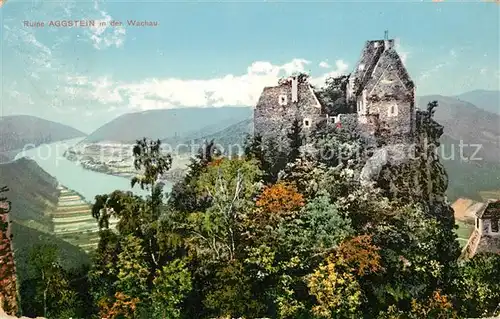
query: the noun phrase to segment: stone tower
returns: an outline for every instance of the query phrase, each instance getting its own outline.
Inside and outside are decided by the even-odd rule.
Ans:
[[[395,40],[387,38],[383,40],[372,40],[366,42],[359,60],[350,76],[347,91],[347,99],[356,104],[356,112],[358,116],[358,127],[369,135],[373,134],[378,127],[386,129],[389,133],[388,142],[395,143],[411,141],[415,132],[416,114],[415,85],[408,73],[402,61],[394,47]]]

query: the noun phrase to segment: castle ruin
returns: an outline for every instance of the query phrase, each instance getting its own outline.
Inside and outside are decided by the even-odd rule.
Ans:
[[[264,140],[269,137],[277,138],[282,146],[286,146],[286,136],[295,120],[300,124],[302,133],[306,141],[313,129],[319,122],[324,121],[329,124],[346,122],[355,123],[354,127],[367,139],[372,139],[376,131],[382,128],[389,133],[385,138],[387,144],[410,143],[415,135],[416,111],[415,86],[395,48],[395,40],[387,38],[387,33],[385,39],[367,41],[362,51],[361,56],[353,71],[349,76],[345,99],[351,105],[356,105],[346,114],[332,114],[326,105],[322,105],[316,93],[305,77],[295,76],[282,80],[277,86],[265,87],[254,109],[254,133],[261,136]]]

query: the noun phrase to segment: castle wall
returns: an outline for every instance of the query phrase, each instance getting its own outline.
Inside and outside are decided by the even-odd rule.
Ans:
[[[409,140],[414,131],[415,121],[414,89],[406,87],[405,83],[401,80],[398,68],[394,61],[387,57],[383,57],[375,71],[372,80],[367,86],[367,101],[366,109],[369,114],[377,114],[380,125],[385,125],[389,131],[393,142],[404,142]]]
[[[500,237],[496,236],[483,235],[480,239],[477,248],[475,252],[475,254],[482,252],[499,253],[500,253]]]
[[[291,131],[294,120],[297,119],[302,130],[303,135],[307,138],[321,118],[321,108],[310,88],[308,83],[299,83],[297,87],[297,94],[298,102],[292,102],[292,85],[289,83],[274,87],[269,87],[264,89],[254,110],[254,130],[255,134],[260,134],[264,140],[270,137],[275,137],[283,148],[287,148],[289,143],[286,135]],[[286,105],[280,105],[280,96],[286,96]]]

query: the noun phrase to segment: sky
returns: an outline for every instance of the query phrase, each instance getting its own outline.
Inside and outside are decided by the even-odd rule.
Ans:
[[[280,77],[299,72],[310,73],[313,85],[321,86],[327,77],[350,73],[357,61],[366,40],[383,39],[385,30],[389,30],[389,37],[396,39],[397,49],[417,87],[417,95],[439,94],[454,95],[477,89],[498,90],[500,86],[499,60],[500,42],[500,5],[493,2],[444,0],[440,2],[424,1],[222,1],[201,2],[143,1],[94,1],[88,0],[66,1],[9,0],[0,7],[1,39],[0,61],[1,85],[0,115],[28,114],[64,123],[88,133],[121,114],[153,109],[188,107],[254,106],[264,86],[275,85]],[[48,24],[63,20],[96,21],[95,26],[59,27]],[[131,20],[154,22],[157,26],[132,26],[127,23]]]

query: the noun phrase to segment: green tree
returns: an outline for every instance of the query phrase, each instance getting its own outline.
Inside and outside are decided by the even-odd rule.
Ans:
[[[303,140],[301,131],[302,131],[300,124],[298,120],[299,119],[295,119],[292,124],[292,126],[290,132],[288,132],[287,136],[289,140],[289,150],[287,158],[288,162],[292,163],[296,161],[301,156],[301,152],[300,149],[303,144]]]
[[[164,266],[161,270],[157,270],[156,276],[153,282],[153,288],[151,296],[153,309],[153,317],[160,319],[172,319],[181,317],[181,310],[180,306],[192,288],[191,275],[186,264],[182,260],[176,259]]]
[[[36,285],[36,290],[34,302],[40,305],[37,309],[37,314],[41,314],[45,317],[50,318],[59,318],[62,313],[75,315],[75,304],[77,300],[76,292],[71,289],[67,274],[60,265],[58,248],[50,244],[41,244],[33,247],[29,254],[29,270],[31,278],[30,282]]]
[[[349,80],[349,75],[345,75],[337,77],[331,77],[327,79],[325,85],[320,89],[315,91],[317,95],[325,109],[330,115],[343,114],[352,113],[355,109],[353,104],[346,101],[346,97],[347,87]]]
[[[189,213],[187,212],[201,211],[207,208],[208,204],[205,198],[198,197],[196,189],[196,181],[208,164],[213,160],[215,155],[219,153],[213,140],[203,144],[194,158],[192,158],[187,170],[187,173],[183,180],[174,185],[170,194],[168,202],[172,207],[174,209],[180,212]]]
[[[461,313],[465,317],[475,317],[496,316],[500,315],[500,255],[492,253],[481,253],[476,255],[471,259],[463,263],[460,268],[460,275],[457,279],[458,297]]]
[[[128,296],[142,300],[146,299],[148,286],[148,278],[150,274],[150,270],[146,261],[145,260],[145,254],[142,243],[142,239],[129,235],[121,239],[120,244],[121,250],[118,256],[116,266],[118,270],[116,286],[117,290],[118,291]]]
[[[190,231],[199,248],[203,248],[200,252],[206,251],[216,259],[233,260],[236,256],[241,230],[241,220],[249,208],[253,206],[252,199],[256,192],[255,183],[260,177],[260,171],[255,160],[231,159],[219,159],[209,164],[205,172],[201,174],[197,182],[197,193],[205,195],[211,204],[205,212],[198,212],[190,215]]]

